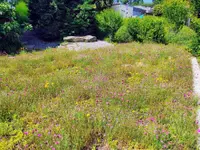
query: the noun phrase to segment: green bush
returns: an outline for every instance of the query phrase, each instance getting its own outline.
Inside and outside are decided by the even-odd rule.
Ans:
[[[140,19],[138,18],[130,18],[129,20],[128,18],[128,22],[127,26],[129,34],[131,35],[133,40],[138,41],[139,41],[138,36],[140,33]]]
[[[21,31],[19,23],[16,20],[16,13],[12,6],[8,3],[0,3],[0,12],[4,12],[0,15],[0,23],[1,21],[0,28],[0,52],[12,53],[16,53],[19,49],[21,46],[21,44],[19,40],[19,35]]]
[[[158,4],[164,3],[162,2],[165,0],[154,0],[154,2],[153,3],[157,5]]]
[[[196,18],[192,18],[191,23],[191,27],[195,32],[196,30],[197,36],[197,38],[193,39],[192,44],[190,48],[191,49],[191,53],[195,56],[200,56],[200,19]]]
[[[139,39],[143,41],[153,41],[159,43],[165,43],[165,33],[164,24],[164,20],[156,17],[144,17],[146,18],[142,19],[141,18],[140,29]]]
[[[197,35],[195,31],[186,26],[182,26],[184,27],[177,33],[172,30],[167,32],[166,38],[168,43],[174,43],[187,46],[188,47],[190,47],[192,44],[194,39],[196,39]]]
[[[164,8],[162,4],[158,4],[154,6],[153,10],[153,14],[156,16],[162,16],[163,14],[163,10]]]
[[[22,1],[19,1],[16,6],[15,9],[16,9],[16,13],[18,18],[18,21],[21,23],[28,21],[28,17],[29,13],[28,11],[29,11],[28,7],[26,3]]]
[[[200,1],[198,0],[191,0],[191,2],[195,9],[195,12],[196,16],[200,18]]]
[[[168,0],[164,2],[164,6],[163,15],[172,23],[176,25],[175,28],[176,26],[175,30],[179,30],[184,24],[185,26],[186,21],[187,21],[190,10],[190,8],[188,6],[187,2],[183,0]]]
[[[193,17],[191,20],[191,28],[195,31],[196,31],[197,34],[200,35],[200,19],[198,18]]]
[[[96,19],[98,24],[98,28],[104,33],[106,33],[109,37],[111,41],[114,40],[114,36],[117,31],[122,25],[123,19],[121,15],[117,12],[112,9],[107,9],[103,11],[96,15]]]
[[[133,41],[132,40],[132,36],[129,34],[127,25],[126,24],[122,26],[121,26],[117,32],[116,31],[114,40],[119,43],[125,43]]]
[[[134,40],[142,42],[145,41],[151,41],[159,43],[165,43],[165,22],[162,18],[146,16],[147,17],[141,18],[143,19],[137,18],[133,18],[129,19],[128,24],[128,30],[130,34]]]
[[[195,56],[200,56],[200,37],[198,36],[197,38],[193,39],[192,43],[190,47],[190,52]]]

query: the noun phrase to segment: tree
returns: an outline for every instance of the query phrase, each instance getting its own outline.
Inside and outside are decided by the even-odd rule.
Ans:
[[[111,7],[113,3],[113,0],[94,0],[91,2],[95,4],[98,11],[100,11],[107,8]]]
[[[0,3],[0,10],[1,14],[0,19],[0,52],[12,53],[16,53],[19,49],[21,46],[21,44],[19,40],[19,36],[21,29],[20,31],[20,26],[16,19],[16,12],[14,8],[8,3],[6,2],[2,2],[4,3]]]
[[[30,0],[29,4],[30,14],[30,18],[31,22],[35,29],[37,29],[41,38],[47,40],[53,40],[61,38],[64,36],[71,35],[79,35],[95,33],[93,32],[95,17],[95,12],[94,8],[95,2],[94,0],[76,0],[78,1],[70,0]]]

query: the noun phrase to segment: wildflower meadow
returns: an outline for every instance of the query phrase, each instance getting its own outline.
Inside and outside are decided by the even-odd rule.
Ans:
[[[0,149],[15,149],[24,150],[33,149],[44,150],[48,149],[53,150],[92,149],[177,149],[195,149],[198,131],[197,122],[195,122],[197,103],[197,99],[193,96],[192,87],[192,73],[189,53],[183,50],[181,46],[154,44],[147,44],[132,43],[128,44],[120,44],[113,47],[96,50],[78,51],[69,51],[65,49],[48,49],[45,51],[29,53],[22,53],[14,57],[0,56]]]

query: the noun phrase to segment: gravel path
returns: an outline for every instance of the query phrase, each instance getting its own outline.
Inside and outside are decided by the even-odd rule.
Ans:
[[[80,42],[72,43],[74,42],[66,43],[62,43],[61,46],[59,42],[47,42],[42,40],[38,38],[37,33],[37,31],[26,31],[20,38],[20,39],[26,49],[31,51],[32,50],[44,50],[48,48],[57,48],[55,47],[62,48],[67,48],[69,50],[73,50],[77,51],[82,50],[95,49],[107,47],[113,46],[113,45],[105,41],[87,42]]]
[[[58,42],[50,42],[44,41],[38,38],[36,31],[28,31],[24,33],[20,38],[20,39],[22,43],[26,49],[31,51],[32,50],[44,50],[48,48],[54,48],[58,46],[59,46],[60,43]]]
[[[194,56],[191,61],[192,65],[193,75],[193,89],[195,94],[199,99],[200,97],[200,68],[197,60]],[[198,122],[198,126],[200,130],[200,108],[198,108],[197,113],[197,118],[196,118]],[[199,149],[200,147],[200,135],[198,138],[197,145]],[[200,102],[199,100],[198,104]]]
[[[87,50],[89,49],[94,50],[100,48],[110,47],[113,46],[112,44],[105,41],[97,41],[95,42],[84,42],[68,43],[64,43],[60,46],[58,47],[61,48],[66,48],[67,46],[67,49],[72,50],[78,51],[81,50]]]

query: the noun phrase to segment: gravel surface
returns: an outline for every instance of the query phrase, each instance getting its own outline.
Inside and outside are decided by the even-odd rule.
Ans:
[[[113,46],[113,45],[105,41],[87,42],[80,42],[72,43],[74,42],[60,44],[59,42],[50,42],[44,41],[38,38],[36,31],[26,31],[20,38],[20,39],[26,49],[31,51],[32,50],[44,50],[48,48],[57,48],[55,47],[62,48],[67,48],[69,50],[73,50],[77,51],[81,50],[94,49],[102,48],[106,47]]]
[[[36,35],[36,31],[28,31],[24,33],[20,38],[21,41],[24,46],[27,50],[44,50],[48,48],[54,48],[60,45],[60,43],[58,42],[50,42],[44,41],[38,38],[37,33]]]
[[[95,49],[107,47],[113,46],[113,45],[105,41],[98,41],[94,42],[84,42],[68,43],[64,43],[60,46],[58,47],[61,48],[66,48],[67,46],[67,49],[72,50],[78,51],[81,50]]]

